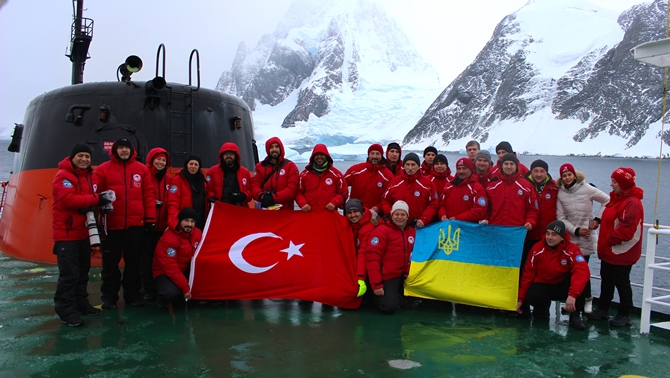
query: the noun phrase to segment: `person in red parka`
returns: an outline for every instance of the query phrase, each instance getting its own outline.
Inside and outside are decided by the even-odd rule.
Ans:
[[[581,311],[583,311],[585,302],[584,289],[590,277],[590,271],[587,263],[578,246],[570,242],[569,234],[565,234],[565,224],[561,221],[554,221],[546,226],[545,240],[537,242],[530,251],[529,258],[524,266],[519,288],[517,312],[524,313],[523,307],[533,306],[533,318],[538,319],[549,319],[549,309],[552,300],[566,300],[565,308],[570,314],[570,324],[573,329],[584,330],[585,326],[581,318]]]
[[[516,152],[514,152],[510,143],[506,141],[501,141],[496,147],[496,153],[498,157],[498,160],[491,173],[491,181],[495,181],[495,178],[500,179],[505,175],[502,168],[502,158],[507,154],[511,153],[516,157]],[[521,177],[524,177],[528,174],[529,170],[525,165],[519,162],[517,156],[517,168],[519,173]]]
[[[600,229],[597,245],[597,254],[601,262],[600,274],[602,279],[600,296],[597,309],[586,315],[593,320],[608,319],[610,306],[616,287],[620,300],[617,315],[609,321],[611,326],[619,327],[631,325],[630,312],[633,307],[632,289],[630,283],[630,274],[632,266],[638,261],[641,255],[644,214],[644,209],[641,201],[644,194],[643,190],[635,185],[635,172],[632,168],[622,167],[615,170],[611,176],[611,187],[610,200],[607,204],[601,218]]]
[[[142,292],[145,300],[152,301],[156,300],[156,289],[155,282],[153,278],[152,267],[153,255],[155,247],[158,241],[167,227],[167,203],[168,191],[172,177],[169,171],[170,163],[170,159],[169,155],[165,149],[159,147],[148,151],[146,165],[150,172],[153,187],[156,194],[156,228],[145,236],[145,244],[140,257],[140,273],[142,281]]]
[[[402,175],[394,177],[390,183],[387,190],[382,198],[382,210],[384,214],[390,214],[393,205],[396,201],[401,200],[407,203],[409,207],[409,218],[411,223],[416,222],[416,227],[420,228],[430,223],[437,212],[439,202],[439,198],[434,198],[435,192],[429,177],[421,175],[419,164],[419,157],[414,153],[408,153],[403,160],[404,171]]]
[[[531,164],[530,171],[525,178],[530,183],[535,195],[537,201],[538,215],[537,225],[527,233],[525,240],[521,262],[521,266],[523,267],[529,251],[535,244],[543,239],[543,230],[546,230],[547,225],[557,219],[557,207],[556,203],[559,191],[558,187],[548,172],[548,165],[545,161],[538,159]]]
[[[196,155],[190,155],[185,159],[183,169],[174,177],[168,192],[168,227],[174,229],[178,226],[178,220],[177,216],[182,208],[192,208],[196,213],[196,227],[204,231],[206,219],[206,183],[205,178],[201,171],[202,166],[200,157]]]
[[[508,153],[501,160],[501,166],[503,170],[502,177],[498,180],[491,183],[486,189],[487,195],[489,199],[489,207],[488,216],[484,223],[496,225],[513,226],[523,226],[527,230],[531,230],[536,225],[538,216],[537,201],[529,182],[522,177],[517,168],[518,164],[518,160],[514,154]]]
[[[486,192],[473,175],[474,165],[469,158],[461,158],[456,162],[457,176],[452,182],[447,184],[441,198],[438,213],[440,220],[456,220],[474,222],[478,222],[486,218],[488,203]]]
[[[365,208],[361,201],[357,199],[349,199],[345,204],[345,208],[344,213],[347,217],[353,234],[355,247],[357,255],[357,269],[359,288],[359,297],[366,293],[367,287],[365,282],[367,278],[367,270],[366,265],[365,250],[371,231],[375,229],[376,223],[373,219],[371,212]]]
[[[451,170],[448,164],[448,160],[444,154],[438,154],[433,161],[433,168],[431,173],[429,176],[433,185],[438,199],[441,198],[443,192],[445,188],[454,178],[451,174]]]
[[[423,156],[424,160],[421,164],[421,171],[422,175],[427,176],[431,175],[433,168],[433,164],[434,160],[438,153],[437,149],[433,146],[429,146],[424,149]]]
[[[384,163],[389,170],[394,176],[398,176],[402,174],[403,170],[403,166],[401,157],[402,151],[401,146],[396,142],[392,142],[388,144],[386,151],[386,158]]]
[[[57,258],[59,273],[58,281],[54,298],[55,310],[61,320],[71,326],[79,326],[84,323],[80,315],[98,315],[101,311],[93,307],[88,300],[87,284],[89,280],[88,274],[90,269],[91,249],[88,229],[86,222],[88,211],[94,211],[95,206],[110,202],[94,193],[92,181],[91,156],[93,152],[93,148],[87,144],[77,143],[73,148],[70,156],[63,159],[58,165],[59,170],[53,180],[52,226],[54,243],[53,252]]]
[[[381,198],[387,187],[390,181],[395,176],[382,164],[383,148],[380,144],[373,144],[368,149],[368,157],[366,162],[356,164],[350,167],[346,172],[344,177],[348,186],[351,186],[350,198],[357,199],[361,201],[365,207],[371,211],[373,215],[380,214],[381,206]]]
[[[145,233],[154,232],[156,225],[156,197],[149,169],[143,164],[135,160],[137,155],[135,148],[127,137],[116,140],[109,152],[111,159],[103,163],[95,170],[93,175],[94,189],[99,193],[109,190],[114,190],[116,199],[112,204],[114,209],[104,215],[109,251],[102,254],[102,309],[113,309],[116,305],[119,290],[123,285],[124,301],[133,306],[144,306],[144,299],[140,292],[141,286],[139,263]],[[125,264],[123,277],[118,266],[122,256]]]
[[[415,227],[408,226],[409,210],[407,203],[399,199],[394,205],[390,213],[392,222],[385,222],[381,224],[371,232],[368,244],[365,251],[367,270],[371,287],[378,300],[376,304],[382,313],[393,314],[399,307],[405,279],[409,273],[410,261],[416,235]]]
[[[238,146],[234,143],[230,142],[226,142],[222,146],[219,152],[219,163],[209,169],[206,173],[207,200],[211,203],[218,201],[240,206],[247,205],[251,199],[251,176],[248,170],[241,165],[241,157]]]
[[[493,170],[491,158],[491,154],[486,150],[480,150],[476,155],[474,160],[475,168],[473,172],[477,180],[484,189],[493,181],[498,180],[492,177]]]
[[[295,199],[299,185],[299,172],[295,163],[285,158],[285,151],[282,141],[277,137],[272,137],[266,141],[265,146],[267,157],[256,165],[254,174],[251,181],[251,192],[254,199],[259,202],[262,208],[268,208],[277,204],[281,205],[281,210],[293,211]]]
[[[186,300],[191,299],[191,290],[188,284],[188,278],[190,270],[191,260],[202,237],[202,233],[195,225],[196,211],[191,208],[184,208],[177,215],[177,228],[168,228],[157,244],[153,262],[153,274],[157,283],[158,301],[159,306],[164,307],[181,299]]]
[[[311,211],[312,207],[324,207],[328,210],[332,211],[339,207],[343,206],[348,193],[345,180],[340,171],[333,166],[333,161],[325,145],[323,144],[316,144],[311,155],[309,163],[300,175],[300,181],[296,201],[301,209],[305,212]]]

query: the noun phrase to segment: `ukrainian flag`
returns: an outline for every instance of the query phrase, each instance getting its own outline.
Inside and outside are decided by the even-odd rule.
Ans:
[[[526,230],[522,227],[496,226],[457,221],[443,221],[418,230],[411,260],[410,272],[405,284],[404,295],[455,302],[477,306],[511,310],[515,310],[517,303],[520,262]]]

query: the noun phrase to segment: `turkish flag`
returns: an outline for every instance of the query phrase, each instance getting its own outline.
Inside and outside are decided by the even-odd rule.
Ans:
[[[209,216],[201,242],[192,261],[189,282],[193,298],[204,300],[245,300],[275,298],[308,300],[345,308],[358,308],[360,304],[356,270],[356,254],[351,231],[347,219],[336,212],[323,209],[315,209],[307,213],[299,211],[272,211],[253,209],[216,202]]]

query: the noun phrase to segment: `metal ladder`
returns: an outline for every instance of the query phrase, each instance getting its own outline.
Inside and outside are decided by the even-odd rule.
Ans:
[[[641,316],[640,333],[649,333],[652,326],[670,330],[670,321],[655,323],[651,323],[651,305],[654,304],[666,307],[670,307],[670,302],[664,302],[670,299],[670,295],[665,295],[653,297],[652,295],[654,275],[655,270],[670,272],[670,259],[661,257],[656,257],[656,244],[654,241],[654,236],[666,235],[670,235],[670,229],[666,228],[657,229],[653,227],[647,231],[646,255]],[[656,263],[656,259],[662,260],[667,262]]]

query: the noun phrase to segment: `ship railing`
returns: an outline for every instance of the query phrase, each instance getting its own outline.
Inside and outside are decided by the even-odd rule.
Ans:
[[[645,334],[650,332],[650,327],[653,326],[664,329],[670,330],[670,321],[663,322],[651,323],[651,305],[656,305],[670,308],[670,295],[653,296],[653,290],[670,293],[669,289],[654,287],[654,274],[656,270],[661,271],[670,272],[670,258],[656,256],[656,250],[657,244],[654,239],[663,236],[670,236],[670,227],[645,224],[648,228],[647,233],[647,239],[645,255],[645,263],[642,304],[641,315],[640,333]]]

